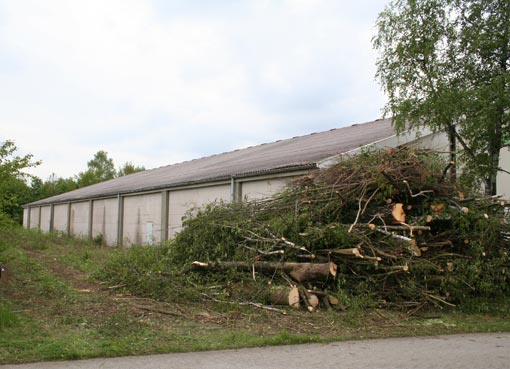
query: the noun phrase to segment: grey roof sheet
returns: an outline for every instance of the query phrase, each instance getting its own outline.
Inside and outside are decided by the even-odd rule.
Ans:
[[[371,121],[370,122],[292,138],[246,148],[171,165],[161,167],[121,177],[34,202],[28,205],[36,205],[89,199],[126,193],[147,191],[160,188],[168,188],[196,183],[227,179],[233,176],[240,176],[314,167],[321,160],[350,151],[394,135],[395,132],[390,119]]]

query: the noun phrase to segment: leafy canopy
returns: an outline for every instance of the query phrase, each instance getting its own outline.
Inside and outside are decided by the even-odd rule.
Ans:
[[[40,161],[34,161],[31,154],[20,156],[16,154],[17,148],[14,142],[9,139],[0,144],[0,218],[7,217],[17,221],[21,220],[21,205],[31,200],[31,191],[26,181],[31,177],[24,170],[39,165]]]
[[[393,0],[379,16],[377,23],[378,32],[372,43],[379,53],[376,76],[388,97],[385,113],[390,114],[397,129],[402,131],[407,128],[429,128],[433,131],[443,131],[448,134],[453,160],[464,163],[464,172],[484,180],[487,193],[496,194],[496,177],[499,169],[499,154],[506,141],[505,133],[510,131],[510,2],[506,0]]]

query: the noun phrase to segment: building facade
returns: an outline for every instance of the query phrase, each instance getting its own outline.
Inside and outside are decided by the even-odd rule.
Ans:
[[[190,209],[198,208],[215,201],[243,201],[267,197],[279,191],[292,180],[311,171],[333,165],[344,155],[354,155],[365,147],[395,147],[405,144],[421,148],[429,148],[446,151],[449,146],[445,135],[431,132],[409,132],[399,135],[395,133],[390,120],[386,119],[274,142],[145,171],[118,178],[24,205],[24,226],[47,232],[61,232],[77,237],[96,238],[109,245],[154,244],[173,238],[182,227],[182,218]],[[497,182],[503,187],[510,185],[510,175]],[[509,152],[502,160],[509,166],[510,156]]]

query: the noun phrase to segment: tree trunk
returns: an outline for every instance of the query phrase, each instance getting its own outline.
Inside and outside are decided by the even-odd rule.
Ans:
[[[457,176],[457,160],[456,135],[455,126],[454,124],[450,124],[449,123],[447,135],[448,134],[449,145],[449,149],[450,163],[452,164],[450,168],[450,179],[453,184],[456,180]]]
[[[299,291],[297,286],[287,287],[279,286],[272,289],[270,293],[270,298],[271,304],[276,305],[286,305],[290,306],[294,308],[300,308],[300,300]]]

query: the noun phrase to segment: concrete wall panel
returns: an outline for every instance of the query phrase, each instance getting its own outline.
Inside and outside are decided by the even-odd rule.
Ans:
[[[182,218],[189,209],[202,207],[207,204],[216,201],[230,201],[231,197],[231,192],[230,185],[216,185],[212,186],[199,188],[171,191],[169,195],[169,204],[168,223],[169,230],[168,232],[169,238],[173,238],[177,232],[182,229]]]
[[[117,242],[118,212],[118,198],[113,198],[109,199],[94,200],[93,205],[93,214],[92,237],[95,238],[101,235],[104,244],[109,245],[113,245]]]
[[[71,218],[70,231],[71,235],[78,237],[88,237],[89,208],[89,201],[71,203]]]
[[[422,136],[418,138],[413,142],[409,146],[420,149],[427,149],[445,152],[449,151],[449,141],[447,135],[443,132],[439,132],[431,134]]]
[[[30,226],[29,228],[33,229],[37,229],[39,228],[40,212],[40,208],[38,207],[33,207],[35,208],[30,208]]]
[[[68,204],[58,204],[54,206],[54,212],[53,229],[54,231],[63,232],[67,232],[68,214]]]
[[[40,227],[41,231],[45,232],[49,232],[50,231],[51,211],[51,207],[52,206],[49,205],[41,207],[41,212]]]
[[[504,199],[510,199],[510,174],[499,171],[497,179],[497,190],[498,194],[502,194]],[[510,171],[510,146],[501,149],[500,154],[500,162],[499,164],[501,168],[507,171]]]
[[[151,194],[124,197],[123,238],[123,245],[138,244],[149,244],[161,242],[161,193]]]
[[[254,200],[269,197],[282,190],[292,179],[297,177],[287,177],[285,178],[277,178],[244,182],[243,181],[241,189],[242,193],[242,198],[248,200]]]
[[[29,210],[28,208],[24,208],[23,211],[23,226],[24,228],[28,228],[29,227],[28,220]]]

